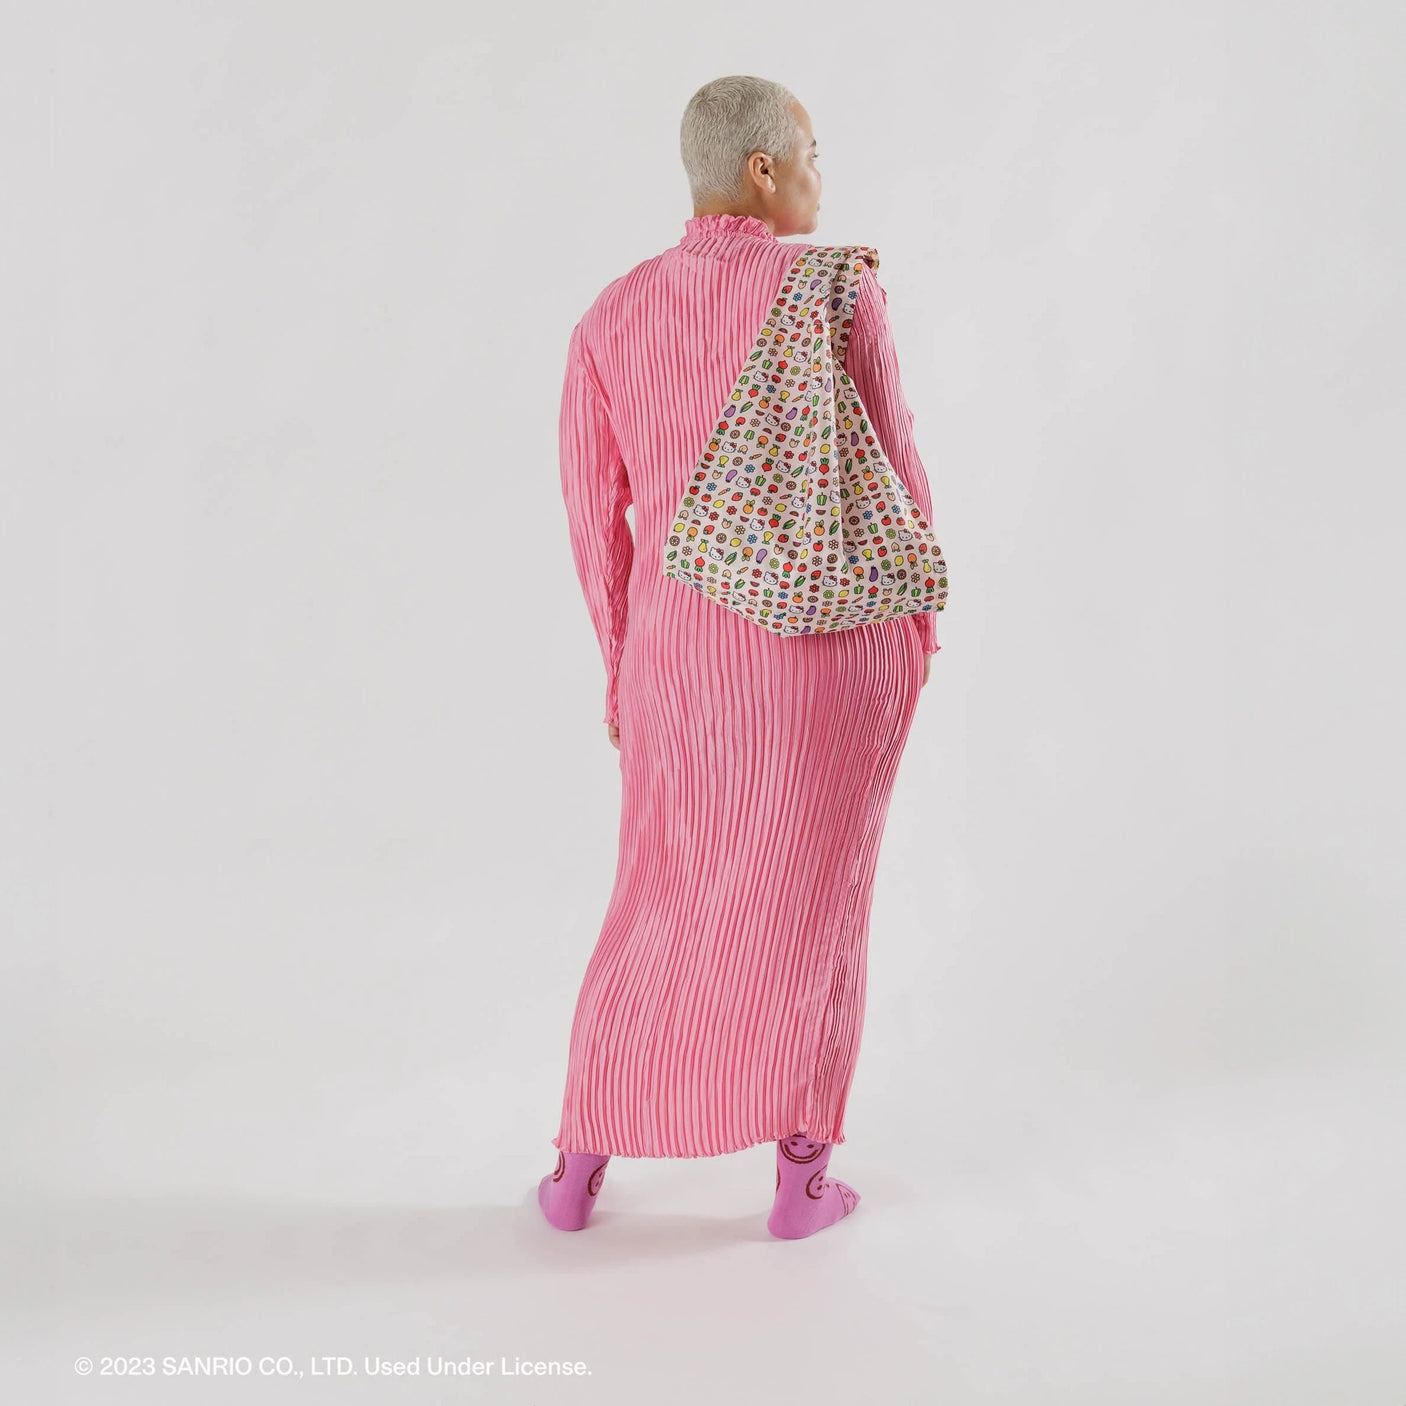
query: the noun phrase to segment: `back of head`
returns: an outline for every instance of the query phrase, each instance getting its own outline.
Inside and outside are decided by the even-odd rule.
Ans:
[[[763,150],[782,162],[793,154],[800,132],[791,91],[779,83],[749,75],[731,75],[712,80],[697,91],[687,105],[681,124],[681,153],[695,207],[716,202],[738,201],[744,197],[743,179],[745,158],[756,150]]]

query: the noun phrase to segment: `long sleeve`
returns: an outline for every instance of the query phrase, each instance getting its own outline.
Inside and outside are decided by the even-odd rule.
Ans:
[[[913,437],[914,418],[903,393],[896,350],[884,291],[872,269],[866,263],[862,270],[844,363],[869,414],[877,439],[928,524],[933,523],[929,482]],[[935,611],[913,614],[925,655],[938,652]]]
[[[606,669],[605,723],[617,723],[617,679],[627,624],[628,587],[634,551],[633,537],[624,512],[632,497],[624,461],[609,420],[607,405],[591,368],[578,322],[569,341],[559,421],[560,472],[573,558]]]

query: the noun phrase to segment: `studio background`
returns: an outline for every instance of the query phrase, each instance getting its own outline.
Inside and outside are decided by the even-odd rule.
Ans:
[[[832,1399],[1232,1406],[1399,1403],[1403,1058],[1397,628],[1402,276],[1400,13],[1385,6],[1074,4],[756,11],[755,7],[59,4],[12,15],[0,94],[6,171],[0,580],[3,825],[6,1369],[16,1401],[449,1399],[454,1383],[82,1380],[74,1358],[215,1353],[585,1359],[590,1378],[534,1383],[535,1400],[771,1401],[802,1378]],[[676,141],[684,103],[703,81],[733,71],[786,82],[812,114],[824,184],[816,242],[874,244],[953,584],[885,831],[873,912],[865,1037],[835,1170],[865,1195],[854,1219],[804,1244],[767,1240],[771,1145],[722,1159],[616,1162],[591,1232],[564,1237],[542,1223],[531,1193],[552,1162],[573,1002],[613,881],[620,776],[601,716],[604,674],[571,562],[555,454],[566,335],[604,284],[679,239],[691,208]]]

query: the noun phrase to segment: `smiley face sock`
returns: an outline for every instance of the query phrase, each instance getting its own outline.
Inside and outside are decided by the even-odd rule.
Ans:
[[[550,1224],[561,1230],[579,1230],[586,1227],[604,1176],[609,1157],[605,1154],[559,1152],[557,1166],[552,1173],[542,1178],[538,1188],[539,1205]]]
[[[788,1239],[804,1238],[850,1214],[860,1201],[859,1194],[849,1185],[826,1175],[833,1144],[809,1140],[804,1133],[797,1133],[777,1142],[777,1173],[775,1201],[766,1226],[774,1237]]]

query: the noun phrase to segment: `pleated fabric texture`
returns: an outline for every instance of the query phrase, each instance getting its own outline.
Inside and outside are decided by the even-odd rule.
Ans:
[[[622,790],[617,871],[599,936],[587,963],[570,1031],[565,1091],[556,1148],[641,1158],[712,1156],[804,1131],[813,1140],[843,1144],[845,1111],[862,1035],[872,885],[892,788],[921,688],[923,654],[938,651],[935,616],[908,616],[834,632],[788,638],[763,629],[661,573],[661,545],[686,485],[798,248],[749,215],[689,217],[681,241],[608,285],[571,332],[560,412],[561,480],[573,558],[606,671],[605,721],[619,723]],[[928,521],[933,522],[928,480],[916,450],[882,287],[866,266],[844,362],[885,452]]]

